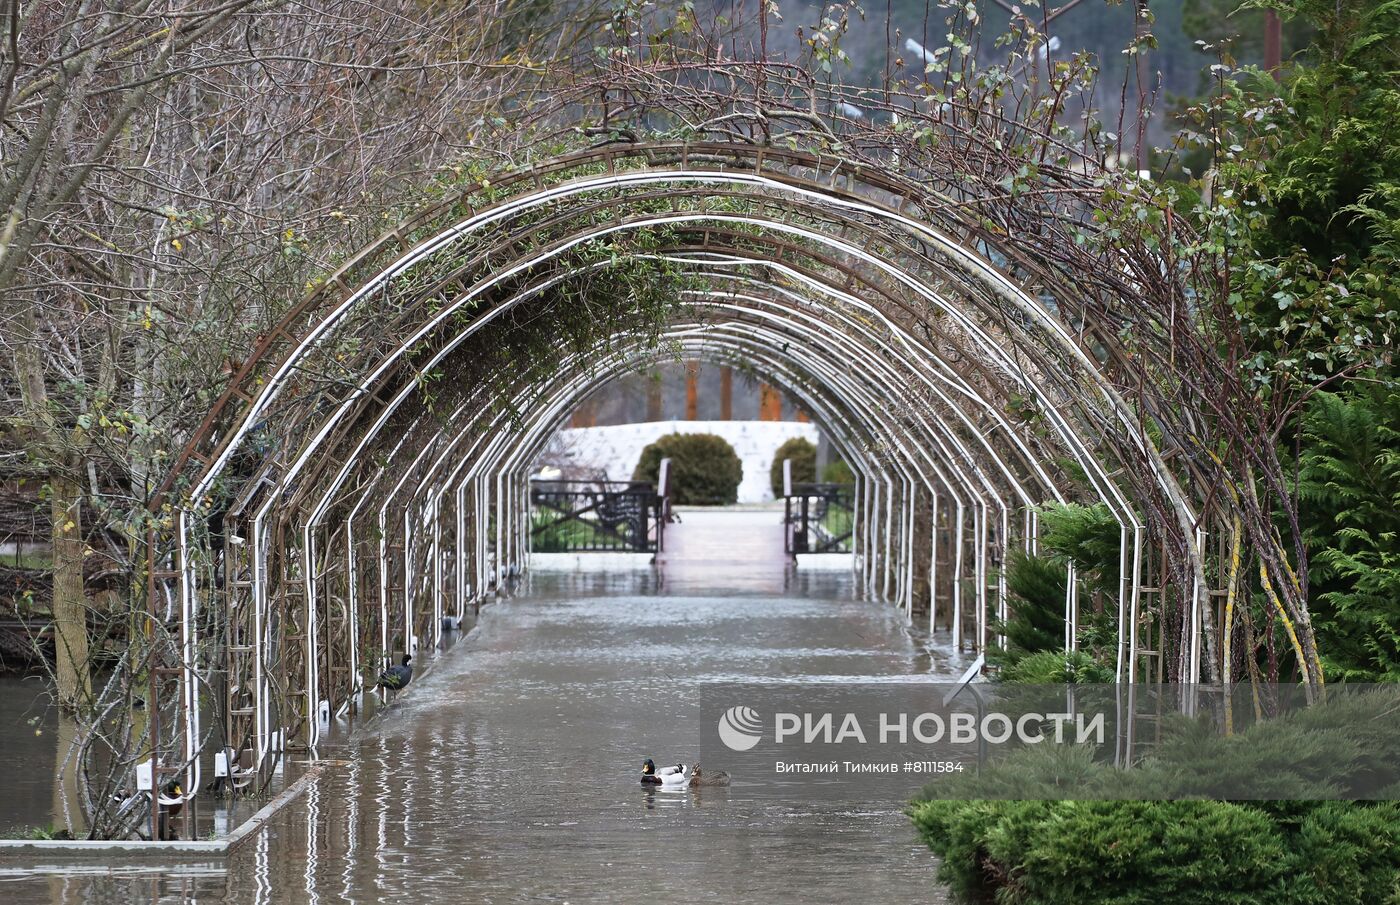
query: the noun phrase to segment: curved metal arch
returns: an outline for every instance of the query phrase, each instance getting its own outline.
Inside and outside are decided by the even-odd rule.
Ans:
[[[512,190],[523,184],[541,189],[551,182],[567,182],[571,171],[601,170],[611,174],[630,163],[643,168],[678,167],[683,170],[707,164],[731,172],[745,165],[776,180],[813,189],[829,196],[865,197],[871,190],[885,194],[897,211],[912,210],[956,225],[953,231],[974,234],[976,225],[964,219],[957,203],[889,171],[877,170],[839,158],[817,155],[795,150],[710,142],[650,143],[627,146],[613,144],[533,163],[526,169],[493,175],[491,183],[483,180],[466,187],[459,195],[422,209],[355,254],[287,313],[255,356],[245,361],[223,395],[217,401],[153,499],[153,509],[158,509],[178,473],[190,458],[207,461],[200,449],[209,441],[224,412],[239,400],[251,400],[262,382],[255,372],[262,360],[299,336],[301,323],[320,320],[316,312],[333,304],[332,295],[362,282],[361,270],[378,270],[391,248],[397,253],[410,248],[407,236],[460,210],[476,213],[478,196]],[[982,237],[1007,260],[1019,260],[1018,248],[1000,246],[995,237]]]
[[[1102,469],[1072,428],[1051,407],[1042,409],[1072,449],[1077,449],[1082,462],[1092,475],[1097,470],[1102,476]],[[819,234],[807,233],[784,224],[768,223],[768,227],[779,231],[792,230],[817,243],[825,243],[840,247],[843,252],[852,256],[868,258],[872,266],[889,268],[853,247]],[[427,367],[433,367],[460,341],[508,307],[509,303],[494,308],[434,354]],[[623,226],[606,226],[588,235],[592,238],[626,228],[641,228],[696,219],[688,214],[674,217],[652,218]],[[1115,502],[1122,520],[1132,523],[1137,531],[1141,528],[1135,514],[1115,486],[1105,480],[1100,486]],[[341,406],[336,417],[341,417],[354,400],[368,393],[369,383],[388,368],[387,363],[379,366]],[[440,323],[483,289],[479,288],[445,308],[433,320]],[[310,442],[311,452],[324,440],[336,418],[328,420]],[[893,274],[903,280],[910,289],[932,301],[938,300],[936,296],[899,274]],[[995,341],[974,327],[974,332],[980,336],[983,348],[996,358],[997,352]],[[401,351],[419,340],[429,331],[426,327],[400,344]],[[306,449],[292,465],[290,478],[294,478],[306,460]],[[518,273],[538,262],[533,261],[508,268],[507,274]],[[1037,386],[1022,384],[1032,395],[1045,402]],[[585,240],[577,239],[565,244],[564,249]],[[943,303],[943,309],[952,313],[956,308]],[[503,275],[487,281],[492,284],[499,282]],[[556,249],[552,254],[559,254],[563,249]],[[395,406],[403,398],[396,397]]]
[[[308,688],[314,688],[316,684],[314,675],[309,678],[308,683]],[[308,655],[308,666],[314,665],[315,661],[314,655]],[[308,583],[310,580],[310,574],[311,570],[309,568],[302,570],[307,576]],[[308,591],[308,596],[314,598],[314,590],[309,588]],[[906,481],[908,479],[906,474]]]
[[[961,255],[964,262],[982,274],[999,293],[1016,304],[1022,311],[1056,333],[1063,347],[1076,358],[1115,412],[1130,433],[1150,446],[1150,440],[1141,434],[1127,407],[1098,372],[1095,364],[1085,355],[1038,301],[1018,292],[1012,284],[987,264],[969,255],[946,238],[906,217],[880,210],[871,205],[840,199],[841,205],[864,210],[865,214],[889,217],[955,257]],[[1013,375],[1018,370],[1015,363],[998,354],[999,346],[961,315],[960,310],[917,284],[890,266],[850,246],[840,249],[847,254],[883,271],[915,293],[958,320],[965,330],[971,328],[975,335],[980,335],[982,349],[990,355],[1001,358],[1001,362]],[[733,175],[719,176],[713,173],[682,174],[667,172],[635,177],[669,181],[685,178],[692,178],[702,182],[722,181],[726,179],[769,187],[778,187],[782,184],[758,177]],[[710,213],[701,215],[680,215],[641,221],[645,225],[653,225],[711,221],[753,224],[753,218],[731,217]],[[269,380],[263,395],[245,419],[245,425],[276,397],[285,367]],[[826,236],[770,221],[763,224],[767,229],[790,232],[809,241],[838,245]],[[1038,386],[1032,384],[1022,375],[1021,385],[1041,404],[1044,412],[1047,404]],[[609,234],[619,227],[603,227],[591,234],[591,238]],[[412,337],[415,342],[428,334],[429,328],[425,327]],[[469,227],[465,224],[447,235],[449,240]],[[195,489],[193,496],[199,497],[207,483],[202,481]],[[302,349],[317,336],[323,327],[318,328],[302,345]],[[524,265],[517,265],[509,270],[512,274],[520,271]],[[418,253],[423,256],[433,250],[433,245]],[[525,201],[544,202],[535,195]],[[414,262],[410,260],[397,266],[405,268]],[[226,454],[226,450],[214,467],[215,471]],[[353,298],[342,305],[341,311],[353,302]],[[619,177],[614,177],[609,184],[616,185]],[[390,279],[387,271],[382,280]],[[446,312],[437,319],[445,319]],[[580,190],[576,184],[571,189]],[[1121,504],[1127,508],[1125,499]]]
[[[1140,528],[1138,528],[1135,524],[1134,531],[1136,535],[1138,531],[1139,532],[1140,532]],[[1124,568],[1123,573],[1126,574],[1128,573],[1128,570]],[[1093,462],[1092,461],[1092,457],[1089,457],[1089,461]],[[1135,568],[1134,570],[1134,577],[1135,575]]]
[[[375,425],[374,429],[371,430],[377,430],[380,422],[378,422]],[[991,408],[991,406],[987,406],[987,408]],[[1014,436],[1014,433],[1012,433],[1012,436]],[[438,359],[433,359],[436,360]],[[351,458],[353,458],[352,456]],[[1009,431],[1008,432],[1009,434]]]
[[[956,441],[956,437],[955,439],[955,443],[958,443],[959,447],[962,447],[962,444],[960,444],[960,441]],[[963,447],[963,451],[966,455],[966,449],[967,448]],[[1026,497],[1027,500],[1030,497]],[[971,457],[966,457],[970,459]],[[892,385],[894,384],[889,384]]]
[[[188,573],[190,559],[185,548],[186,530],[188,532],[189,510],[182,510],[178,514],[178,520],[179,535],[181,535],[181,564],[181,576],[182,586],[188,588],[193,585],[193,578],[192,573]],[[227,462],[227,455],[234,444],[225,445],[225,448],[211,464],[211,468],[206,470],[206,478],[209,478],[209,474],[213,474]],[[196,638],[192,631],[192,625],[189,629],[185,636],[186,652],[190,655],[185,658],[186,663],[192,663],[193,654],[189,652],[189,647],[195,642]],[[1120,420],[1127,416],[1130,411],[1124,406],[1114,405],[1113,399],[1109,397],[1109,408],[1110,412],[1116,412]],[[191,618],[190,611],[196,603],[187,595],[182,595],[182,608],[186,615],[186,623]],[[1140,549],[1140,541],[1141,523],[1135,522],[1135,514],[1127,504],[1126,500],[1123,500],[1124,508],[1134,519],[1134,528],[1138,535],[1137,540],[1137,548]],[[1165,472],[1165,469],[1159,469],[1159,456],[1154,461],[1154,468],[1158,473],[1159,482],[1162,482],[1162,475],[1166,475],[1166,478],[1170,478],[1169,472]],[[1184,497],[1180,497],[1170,496],[1170,489],[1163,485],[1163,492],[1167,492],[1174,505],[1178,502],[1184,504]],[[234,433],[241,433],[246,430],[251,422],[246,418],[243,423],[239,425],[238,430]],[[1148,448],[1144,453],[1150,461],[1155,452],[1155,448]],[[196,489],[202,488],[207,489],[207,481],[196,483]],[[1138,437],[1138,440],[1143,441],[1150,447],[1152,442],[1146,437]],[[1198,559],[1198,548],[1192,550],[1194,558],[1193,563]],[[199,504],[200,493],[195,493],[195,505]],[[259,412],[255,400],[255,405],[252,406],[252,412]],[[1089,370],[1093,371],[1093,362],[1088,360]],[[713,172],[706,174],[706,178],[715,178]],[[901,277],[900,273],[890,273],[890,276]],[[271,396],[267,396],[267,400],[276,398],[276,393]],[[1182,513],[1182,507],[1177,506],[1177,513]],[[990,268],[991,272],[995,272],[995,268],[991,268],[990,263],[987,264],[988,268]],[[1088,456],[1092,461],[1096,461],[1092,454]],[[1128,434],[1133,437],[1133,430],[1128,430]],[[1126,427],[1132,427],[1136,424],[1126,424]],[[1135,631],[1135,618],[1132,625]],[[1108,484],[1112,489],[1112,481]],[[953,306],[949,311],[952,315]],[[1127,568],[1122,571],[1127,574]],[[777,182],[778,185],[784,185],[780,182]],[[912,290],[918,288],[911,286]],[[961,250],[966,253],[966,248]],[[1030,301],[1028,296],[1025,301]],[[1000,279],[1005,280],[1004,275]],[[1079,352],[1076,348],[1074,352]],[[234,442],[237,443],[237,437]],[[1131,670],[1130,672],[1130,680],[1131,678]],[[188,684],[185,688],[189,688]],[[1010,280],[1007,280],[1008,285]],[[1179,487],[1176,491],[1179,492]],[[903,279],[907,279],[907,276]]]
[[[1124,570],[1124,573],[1127,573],[1127,570]],[[1014,434],[1011,435],[1014,436]]]
[[[425,478],[420,481],[420,485],[426,482],[430,479],[426,478]],[[946,480],[946,475],[944,478],[945,482]],[[963,480],[966,481],[965,477]],[[673,330],[673,334],[674,336],[674,332]],[[917,458],[917,457],[918,456],[914,457]],[[704,328],[707,329],[709,328]],[[907,452],[907,447],[906,450]]]
[[[1014,474],[1006,466],[998,457],[997,461],[1008,480],[1008,482],[1012,482],[1022,499],[1022,503],[1029,504],[1035,502],[1026,491]],[[957,446],[960,452],[966,460],[973,461],[975,458],[955,433],[949,433],[949,441]],[[829,339],[841,346],[842,352],[853,353],[857,353],[860,348],[854,342],[846,343],[840,342],[840,338],[834,335]],[[819,339],[820,333],[807,328],[804,333],[804,337],[812,340]],[[989,457],[995,457],[995,452],[990,450],[990,447],[986,447]],[[895,387],[896,383],[897,378],[892,378],[892,382],[887,387],[891,388]],[[981,437],[980,431],[973,431],[974,435]],[[322,504],[325,504],[326,496],[322,496]],[[882,367],[884,363],[875,363]],[[983,482],[988,481],[983,475]]]
[[[322,499],[321,504],[313,513],[313,518],[308,520],[303,529],[304,548],[307,559],[314,559],[315,544],[310,534],[310,529],[314,527],[316,521],[324,511],[323,506],[328,496],[336,491],[333,486]],[[314,570],[309,562],[302,571],[308,584],[307,592],[308,598],[314,600],[316,596],[315,590],[311,583]],[[390,503],[386,500],[379,508],[380,514],[379,524],[382,532],[384,525],[384,511]],[[351,510],[352,514],[359,509],[367,498],[368,489],[362,493],[361,498]],[[317,686],[314,670],[312,675],[308,676],[308,693]],[[413,474],[413,466],[410,466],[395,488],[404,484],[408,476]],[[308,655],[307,662],[309,669],[313,667],[315,660],[314,655]],[[467,453],[467,458],[471,457],[475,451],[475,447]],[[424,446],[423,453],[428,452],[428,447]],[[469,399],[462,407],[471,404]],[[379,471],[383,471],[385,466],[380,466]],[[464,433],[471,428],[463,428]],[[406,615],[405,622],[410,620]],[[400,439],[401,444],[404,438]]]
[[[443,459],[453,451],[450,446],[438,453],[439,460]],[[419,485],[428,479],[425,478],[421,480]],[[464,433],[471,428],[463,428]]]
[[[567,394],[562,394],[556,405],[556,424],[564,415],[563,409],[571,401],[567,398]],[[901,480],[907,484],[911,479],[907,468],[897,458],[892,462],[901,471]],[[789,388],[791,390],[797,387],[796,380]],[[543,442],[544,434],[542,431],[539,442]],[[523,448],[523,444],[517,443],[518,448]],[[800,390],[798,393],[800,399],[803,396]],[[888,544],[885,557],[888,558]],[[777,373],[777,371],[770,371],[770,373]]]
[[[702,324],[695,328],[693,328],[702,331],[703,336],[703,331],[707,331],[711,329],[711,325]],[[705,342],[713,343],[715,338],[711,334]],[[405,524],[405,530],[409,530],[412,523],[407,521]],[[523,448],[523,442],[521,442],[516,444],[517,448]],[[308,659],[309,663],[314,661],[314,656]],[[474,467],[480,467],[480,462],[474,464]],[[420,481],[420,488],[424,482],[425,484],[426,478],[425,481]],[[357,503],[355,508],[358,509],[360,504]],[[408,617],[406,617],[405,622],[409,622]],[[468,453],[468,457],[472,457],[470,453]],[[354,549],[351,547],[347,549]],[[313,685],[308,687],[315,687]],[[309,571],[309,569],[305,571]]]
[[[360,451],[364,449],[372,434],[376,433],[386,419],[382,413],[380,418],[375,421],[368,432],[362,432],[355,448],[345,459],[350,460],[355,459]],[[995,408],[983,402],[983,410],[990,416],[1001,423],[1006,436],[1016,439],[1017,435],[1010,425],[1002,418]],[[882,342],[874,332],[843,315],[842,319],[849,326],[872,338],[877,345]],[[973,389],[968,387],[964,384],[960,388],[972,397],[980,400]],[[1005,464],[999,461],[999,465],[1008,476],[1012,477],[1011,471],[1006,468]],[[1022,446],[1020,448],[1024,457],[1033,459],[1028,451]],[[955,373],[949,380],[954,382],[958,379]],[[342,476],[348,468],[348,465],[342,467]],[[1058,490],[1051,490],[1058,499],[1059,495]],[[985,449],[985,440],[978,433],[979,439],[983,440]],[[790,297],[794,297],[791,293],[787,293]],[[1044,471],[1039,472],[1044,477]],[[1045,483],[1049,483],[1047,478]]]

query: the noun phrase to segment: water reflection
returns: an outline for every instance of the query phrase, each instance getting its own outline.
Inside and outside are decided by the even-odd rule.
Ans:
[[[743,570],[711,575],[709,592],[644,569],[633,573],[533,575],[515,596],[483,609],[477,627],[380,718],[356,733],[333,738],[320,754],[333,762],[311,792],[229,861],[227,874],[184,871],[160,876],[67,876],[60,891],[44,878],[0,876],[21,901],[287,903],[461,901],[659,902],[940,901],[933,861],[901,814],[877,808],[758,800],[739,775],[731,786],[674,792],[639,785],[636,772],[647,755],[662,763],[693,758],[698,732],[695,693],[704,682],[837,680],[956,671],[957,664],[910,633],[890,607],[855,600],[848,574],[808,576],[802,593],[765,591],[770,573],[751,583]]]
[[[55,787],[59,751],[63,742],[58,711],[47,683],[37,678],[0,677],[0,774],[3,778],[3,805],[0,809],[0,835],[11,836],[34,827],[47,827],[61,820],[61,811],[56,820],[55,804],[61,801]]]

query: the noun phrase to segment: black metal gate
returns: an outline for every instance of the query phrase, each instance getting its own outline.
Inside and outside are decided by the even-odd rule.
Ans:
[[[664,528],[664,499],[650,483],[597,481],[583,482],[533,480],[531,484],[532,552],[659,552]]]
[[[789,555],[812,553],[851,553],[854,520],[853,499],[854,486],[849,484],[807,483],[792,485],[791,494],[785,497],[785,528],[786,550]]]

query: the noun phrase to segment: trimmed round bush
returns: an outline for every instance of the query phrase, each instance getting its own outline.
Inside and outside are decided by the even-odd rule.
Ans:
[[[816,481],[816,447],[804,437],[794,437],[781,444],[775,453],[770,472],[770,482],[774,498],[783,497],[783,462],[789,458],[792,462],[792,480],[794,484],[803,483],[812,483]]]
[[[668,457],[671,461],[669,476],[671,501],[683,505],[721,505],[735,503],[742,474],[742,462],[731,445],[721,437],[713,434],[686,434],[674,433],[662,437],[644,448],[633,474],[633,480],[658,484],[660,462]]]
[[[841,484],[852,484],[855,480],[853,471],[844,459],[837,458],[828,461],[821,474],[821,481],[826,483]]]

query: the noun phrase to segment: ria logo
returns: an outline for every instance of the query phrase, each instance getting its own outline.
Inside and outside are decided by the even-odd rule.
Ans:
[[[718,733],[721,741],[730,749],[736,751],[748,751],[758,744],[762,736],[760,717],[754,709],[746,706],[736,706],[730,708],[723,714],[718,723]]]

